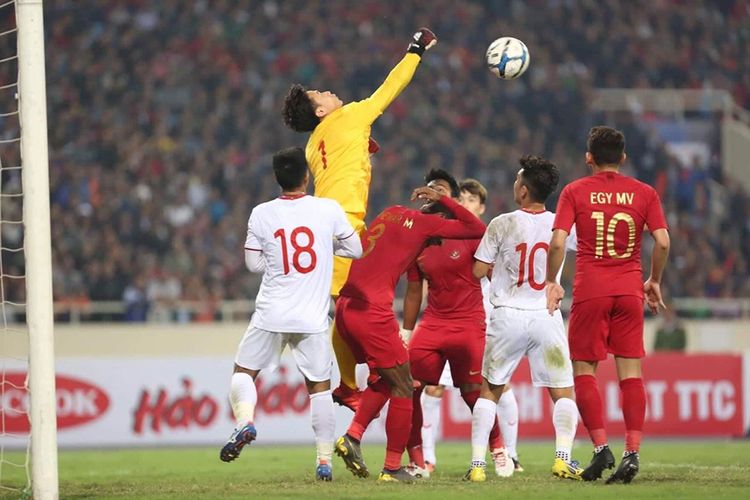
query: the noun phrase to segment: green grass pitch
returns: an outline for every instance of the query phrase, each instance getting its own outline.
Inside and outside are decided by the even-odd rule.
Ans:
[[[233,498],[399,498],[418,499],[515,497],[520,498],[630,499],[637,498],[750,498],[750,441],[647,441],[642,452],[641,472],[632,484],[608,486],[601,481],[594,483],[580,483],[555,479],[550,474],[552,442],[521,442],[521,460],[526,470],[508,479],[499,478],[488,472],[488,481],[479,485],[462,482],[470,450],[469,443],[439,443],[438,448],[439,469],[432,478],[415,485],[381,484],[375,480],[382,462],[385,445],[374,443],[364,445],[365,458],[373,476],[364,480],[353,477],[334,456],[334,482],[321,484],[314,480],[314,450],[312,446],[254,446],[247,448],[236,462],[225,464],[218,460],[218,448],[189,448],[64,451],[59,456],[60,499],[128,498],[156,499]],[[24,484],[20,474],[4,465],[0,482],[3,486]],[[589,444],[579,443],[576,456],[583,463],[588,463],[590,452]],[[0,489],[0,498],[19,498],[19,494]],[[22,460],[21,454],[6,452],[4,459]]]

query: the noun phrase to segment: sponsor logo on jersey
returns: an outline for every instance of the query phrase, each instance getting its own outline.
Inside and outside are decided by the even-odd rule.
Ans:
[[[78,378],[57,374],[56,379],[56,396],[57,424],[59,431],[83,425],[98,419],[107,411],[110,405],[110,399],[104,390],[87,381]],[[0,385],[0,411],[4,416],[4,424],[0,430],[7,432],[24,433],[29,431],[30,427],[28,416],[29,404],[29,395],[25,384],[26,378],[26,372],[8,372]]]
[[[458,250],[455,250],[450,254],[450,258],[454,260],[458,260],[459,259],[461,254],[460,253]]]

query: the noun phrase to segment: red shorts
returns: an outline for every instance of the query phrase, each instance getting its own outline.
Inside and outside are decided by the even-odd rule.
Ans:
[[[349,347],[358,363],[367,363],[370,369],[383,368],[391,368],[405,363],[409,360],[408,354],[399,335],[399,325],[392,311],[376,308],[364,301],[346,296],[340,296],[336,302],[335,315],[336,328],[339,334]]]
[[[486,338],[484,321],[471,322],[463,321],[458,322],[424,317],[416,329],[409,344],[409,355],[411,371],[413,378],[431,385],[438,385],[446,360],[450,363],[451,374],[455,386],[482,382],[482,363]]]
[[[571,308],[569,323],[569,342],[571,359],[575,361],[600,361],[606,359],[608,352],[618,357],[631,358],[642,358],[645,354],[643,343],[644,312],[643,299],[636,296],[608,296],[594,298],[579,302],[574,302]]]

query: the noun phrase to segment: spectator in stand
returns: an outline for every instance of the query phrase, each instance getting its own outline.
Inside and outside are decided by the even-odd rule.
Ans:
[[[677,351],[681,352],[685,350],[686,346],[686,333],[684,325],[677,317],[674,308],[669,305],[664,312],[660,325],[656,333],[654,347],[654,351]]]
[[[148,264],[149,275],[170,273],[170,300],[209,296],[246,299],[259,284],[242,273],[242,241],[247,208],[277,195],[273,180],[259,173],[269,169],[270,152],[305,140],[284,127],[277,117],[290,80],[338,90],[344,100],[366,94],[398,59],[403,43],[397,35],[422,24],[427,12],[399,0],[330,1],[132,1],[60,0],[45,7],[47,60],[49,122],[60,125],[49,128],[52,224],[57,280],[73,271],[82,282],[82,292],[93,300],[121,300],[129,280]],[[581,175],[585,168],[578,151],[594,116],[588,108],[593,87],[634,87],[726,89],[742,107],[750,107],[750,8],[745,0],[714,2],[641,1],[557,2],[514,0],[499,2],[432,0],[430,24],[444,41],[427,63],[438,70],[418,74],[404,95],[379,119],[372,132],[382,148],[372,160],[380,175],[372,177],[369,214],[403,199],[425,168],[449,168],[459,177],[475,177],[491,191],[508,192],[516,171],[506,160],[531,149],[555,160],[561,171],[561,185]],[[716,140],[709,164],[699,173],[669,157],[651,116],[617,113],[607,123],[626,129],[630,172],[658,188],[673,231],[675,271],[667,274],[664,283],[677,295],[747,296],[750,291],[750,232],[747,194],[721,172]],[[500,82],[485,71],[484,48],[500,33],[519,37],[530,47],[533,62],[527,74],[514,82]],[[683,190],[704,189],[707,179],[725,186],[732,197],[725,214],[710,214],[704,200],[682,196]],[[497,198],[486,208],[491,214],[510,210],[513,200]],[[4,165],[18,164],[18,152],[0,145]],[[11,283],[5,298],[23,297],[23,283]],[[14,81],[11,66],[2,64],[0,78]],[[6,120],[0,130],[8,136],[18,131]],[[3,251],[4,268],[9,270],[15,256]],[[722,271],[725,283],[715,286],[716,268]],[[418,159],[425,159],[418,169],[404,169]],[[318,21],[329,18],[341,20],[334,25]],[[149,276],[146,289],[159,288]],[[3,237],[15,237],[4,224]],[[56,286],[58,300],[66,287]],[[4,187],[12,174],[3,172]]]

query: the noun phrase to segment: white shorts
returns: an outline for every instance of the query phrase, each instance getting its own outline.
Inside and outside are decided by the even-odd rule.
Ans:
[[[332,361],[330,338],[328,330],[315,334],[283,333],[272,332],[257,328],[249,325],[239,345],[235,360],[236,364],[244,368],[252,370],[274,369],[279,366],[282,353],[288,344],[298,368],[306,379],[313,382],[319,382],[331,379]]]
[[[532,382],[535,387],[563,388],[573,386],[573,376],[565,327],[559,310],[552,317],[546,310],[525,310],[506,307],[493,308],[488,329],[483,364],[483,375],[492,385],[503,385],[509,383],[514,372],[524,355],[528,356],[529,360]]]
[[[446,387],[453,387],[453,381],[449,362],[446,361],[443,371],[439,379],[439,385]]]

